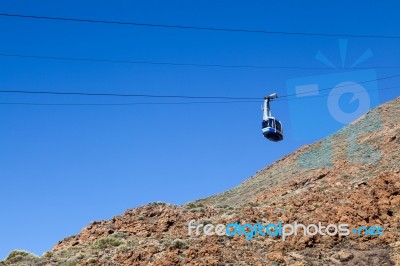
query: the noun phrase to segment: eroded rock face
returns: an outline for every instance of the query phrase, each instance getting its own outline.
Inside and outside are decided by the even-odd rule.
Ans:
[[[298,159],[304,151],[318,149],[321,143],[307,146],[264,169],[238,187],[218,195],[181,206],[159,203],[154,203],[127,211],[123,214],[107,221],[94,222],[82,230],[80,234],[60,241],[52,250],[40,259],[41,265],[400,265],[400,119],[400,98],[378,108],[384,123],[379,133],[367,132],[357,137],[357,144],[369,144],[379,149],[381,157],[378,162],[369,164],[355,163],[349,160],[346,148],[349,144],[341,140],[342,135],[338,134],[331,137],[337,140],[334,147],[332,167],[310,169],[299,166]],[[280,237],[256,236],[248,242],[244,236],[222,236],[188,235],[188,223],[192,219],[204,224],[228,224],[236,221],[242,224],[261,222],[265,224],[277,222],[311,224],[349,224],[349,227],[380,225],[383,229],[383,236],[357,236],[353,234],[346,236],[290,236],[284,242]],[[374,115],[375,110],[344,130],[364,127]],[[17,265],[10,262],[2,262],[6,265]]]
[[[215,265],[244,263],[248,265],[268,265],[274,262],[284,265],[310,265],[314,264],[363,265],[368,261],[390,265],[398,263],[399,238],[400,208],[400,188],[397,184],[400,179],[400,173],[394,174],[383,174],[366,182],[363,186],[351,189],[337,188],[332,195],[324,195],[318,188],[308,191],[303,195],[285,198],[270,205],[264,205],[268,200],[268,195],[262,200],[257,197],[257,206],[247,206],[231,210],[209,206],[187,208],[163,204],[152,204],[128,211],[124,215],[116,217],[111,220],[91,224],[78,235],[60,242],[53,250],[54,256],[72,248],[75,253],[96,254],[97,262],[102,265],[162,265]],[[243,236],[188,236],[187,225],[191,219],[204,222],[227,224],[236,221],[243,223],[255,223],[259,221],[272,222],[284,220],[290,223],[297,221],[305,224],[318,222],[327,223],[347,223],[351,225],[382,225],[384,229],[384,237],[357,237],[353,236],[343,237],[325,237],[321,236],[289,237],[285,242],[278,238],[258,236],[247,242]],[[97,251],[93,246],[96,240],[108,237],[120,239],[121,245],[108,247]],[[296,190],[296,184],[286,186],[285,190]],[[309,205],[317,205],[314,210],[310,210]],[[341,204],[336,203],[342,199],[346,199]],[[85,262],[81,261],[82,265],[90,265]]]

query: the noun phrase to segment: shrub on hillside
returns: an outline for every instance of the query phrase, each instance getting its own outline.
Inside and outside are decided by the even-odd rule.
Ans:
[[[14,250],[7,256],[6,261],[6,262],[10,263],[25,262],[33,262],[38,260],[39,258],[35,255],[29,252],[20,250]]]
[[[111,236],[112,237],[105,237],[98,240],[93,244],[93,248],[98,249],[105,249],[111,247],[116,247],[124,243],[120,240],[116,238]]]

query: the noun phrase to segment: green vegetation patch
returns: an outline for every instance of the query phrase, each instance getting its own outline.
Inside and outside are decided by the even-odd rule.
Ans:
[[[29,252],[20,250],[14,250],[8,255],[5,261],[9,263],[26,262],[34,262],[40,259],[35,255]]]
[[[108,236],[100,239],[96,241],[95,242],[92,247],[95,249],[107,249],[107,248],[120,246],[124,242],[112,236]]]

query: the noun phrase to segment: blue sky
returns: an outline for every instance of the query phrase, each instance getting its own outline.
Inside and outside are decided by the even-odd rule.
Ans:
[[[29,250],[38,254],[50,249],[58,240],[78,232],[91,221],[111,218],[127,209],[155,201],[180,204],[227,190],[288,153],[343,126],[329,115],[326,96],[305,100],[276,101],[272,105],[274,115],[283,121],[286,134],[284,142],[272,143],[261,137],[261,103],[106,106],[28,106],[0,105],[0,197],[2,218],[0,222],[0,258],[15,248]],[[294,35],[276,35],[152,28],[0,17],[2,33],[0,53],[125,60],[208,64],[327,67],[315,58],[319,50],[337,67],[322,70],[226,68],[104,63],[0,57],[0,90],[69,91],[208,96],[261,97],[273,91],[284,96],[293,90],[290,84],[304,85],[310,83],[329,87],[350,80],[357,82],[399,74],[400,69],[382,69],[378,66],[400,66],[400,39],[327,37]],[[37,15],[212,27],[337,34],[400,36],[398,10],[400,4],[396,1],[352,3],[345,1],[324,2],[318,1],[255,1],[249,2],[213,1],[48,1],[0,1],[0,12]],[[124,103],[158,101],[149,99],[2,94],[0,102],[69,103]],[[341,69],[340,39],[347,39],[347,51],[344,64],[347,69],[369,48],[373,55],[357,66],[370,69],[357,74],[357,70]],[[374,106],[399,96],[398,88],[370,92],[370,105]],[[380,89],[400,84],[400,78],[392,78],[365,85],[366,89]],[[357,109],[357,101],[351,102],[351,94],[340,98],[339,106],[348,113]],[[323,124],[324,130],[303,131],[298,122],[304,112],[309,128]]]

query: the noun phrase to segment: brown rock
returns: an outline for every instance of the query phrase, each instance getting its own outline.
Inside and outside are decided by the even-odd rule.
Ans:
[[[340,261],[346,261],[351,260],[354,256],[351,252],[345,251],[343,250],[338,252],[338,257]]]
[[[284,260],[284,259],[281,252],[272,252],[268,254],[267,257],[269,260],[277,262],[283,262]]]

